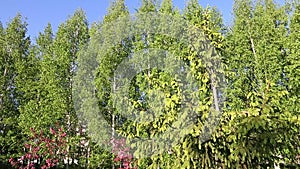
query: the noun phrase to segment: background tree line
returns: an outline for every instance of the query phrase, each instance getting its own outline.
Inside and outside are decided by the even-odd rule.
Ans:
[[[110,25],[119,18],[129,16],[129,11],[123,0],[115,0],[111,4],[104,19],[89,26],[84,11],[78,10],[58,27],[57,33],[53,32],[50,22],[34,41],[27,35],[27,23],[19,13],[4,27],[0,24],[0,152],[1,168],[9,168],[12,163],[23,157],[23,168],[32,163],[38,168],[42,166],[63,168],[187,168],[272,168],[277,165],[293,168],[299,167],[300,89],[300,52],[300,1],[288,1],[282,6],[271,0],[235,0],[232,26],[225,26],[222,21],[222,16],[215,7],[202,7],[197,0],[190,0],[182,12],[172,5],[172,0],[163,0],[159,2],[151,0],[142,0],[142,5],[136,12],[138,17],[151,12],[168,15],[185,20],[198,29],[203,31],[221,58],[227,87],[224,92],[226,97],[220,122],[210,139],[203,142],[199,140],[204,122],[213,103],[211,81],[205,65],[196,51],[161,35],[138,35],[119,44],[110,49],[104,49],[96,43],[110,36],[116,30]],[[151,96],[153,88],[159,89],[169,98],[161,117],[148,123],[123,122],[122,115],[118,113],[113,104],[113,95],[111,87],[114,82],[113,73],[118,63],[129,57],[131,52],[151,49],[149,48],[170,49],[176,52],[191,68],[191,76],[196,79],[202,90],[195,93],[202,101],[197,109],[197,121],[188,135],[169,151],[139,159],[124,158],[115,160],[119,157],[96,143],[106,138],[117,137],[115,131],[129,139],[136,137],[151,137],[165,131],[177,118],[176,114],[180,109],[180,94],[177,84],[172,77],[157,70],[149,70],[136,76],[130,90],[130,101],[136,110],[145,111],[150,106],[146,98]],[[97,124],[87,126],[84,121],[79,120],[75,111],[73,93],[75,75],[82,73],[77,68],[79,61],[89,60],[92,55],[96,57],[99,66],[95,75],[97,105],[111,127],[111,133],[97,133]],[[163,29],[168,23],[162,22],[159,26]],[[135,154],[143,153],[140,149],[135,149]],[[94,116],[83,111],[83,116]],[[52,145],[56,145],[49,149],[46,144]],[[89,136],[89,132],[97,134]],[[112,144],[121,144],[119,141]]]

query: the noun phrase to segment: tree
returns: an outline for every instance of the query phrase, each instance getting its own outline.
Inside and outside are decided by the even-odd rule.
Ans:
[[[189,0],[182,14],[173,5],[172,0],[142,0],[140,8],[131,16],[123,0],[113,0],[104,19],[88,28],[88,22],[83,11],[78,10],[58,27],[58,32],[54,34],[50,23],[36,39],[36,44],[32,44],[27,34],[27,24],[19,14],[4,27],[0,24],[0,157],[1,167],[7,168],[8,158],[13,165],[26,166],[49,167],[56,165],[68,168],[78,160],[78,167],[91,168],[129,168],[137,166],[141,168],[272,168],[276,165],[299,167],[299,130],[300,126],[299,110],[299,89],[300,7],[299,1],[293,1],[280,6],[272,0],[235,0],[233,25],[225,29],[220,12],[214,7],[202,7],[197,0]],[[226,80],[222,79],[225,73]],[[59,131],[53,130],[56,126]]]
[[[296,49],[299,49],[299,30],[300,24],[299,26],[300,14],[300,8],[299,1],[296,1],[293,5],[294,10],[290,21],[289,29],[290,33],[288,38],[288,42],[286,43],[287,47],[283,51],[288,53],[285,60],[284,74],[287,79],[286,84],[287,89],[289,93],[289,96],[287,100],[286,107],[290,113],[294,115],[294,120],[296,116],[299,116],[299,102],[298,95],[300,94],[299,81],[299,69],[296,68],[299,67],[300,63],[298,59],[296,58],[299,58],[299,51]],[[294,148],[299,152],[295,151],[291,151],[292,156],[290,157],[292,158],[296,158],[298,153],[298,160],[296,159],[291,160],[294,164],[299,166],[299,153],[300,155],[299,148],[299,142],[295,142]],[[299,134],[299,127],[297,128],[293,128],[297,134],[297,131]]]
[[[1,87],[0,92],[0,127],[1,161],[7,161],[9,158],[9,156],[15,156],[22,151],[20,146],[23,140],[22,135],[18,126],[19,116],[19,111],[18,107],[24,103],[26,99],[26,96],[24,96],[22,90],[18,87],[25,83],[21,81],[23,74],[24,69],[31,64],[32,59],[29,55],[30,40],[28,36],[26,35],[27,31],[27,23],[23,21],[22,17],[19,13],[12,21],[8,23],[5,29],[1,26],[0,31],[1,35],[0,42],[1,46],[0,53],[0,60],[1,64],[0,69],[1,73],[0,82]]]
[[[97,158],[105,164],[115,166],[112,163],[113,159],[112,152],[108,152],[108,144],[110,143],[110,139],[117,137],[115,131],[117,119],[118,121],[117,113],[115,112],[111,94],[112,87],[114,82],[113,76],[113,72],[117,64],[127,54],[122,49],[126,50],[126,44],[118,44],[114,47],[106,48],[112,41],[105,41],[108,39],[115,36],[115,32],[119,31],[123,31],[122,28],[113,27],[115,22],[120,18],[126,17],[129,13],[124,3],[124,0],[116,0],[111,3],[107,14],[104,18],[103,22],[97,24],[93,26],[90,41],[88,47],[80,54],[78,59],[79,63],[78,71],[75,78],[76,100],[77,109],[82,119],[88,119],[88,121],[84,120],[88,127],[88,132],[91,137],[92,144],[98,144],[93,146],[98,150],[105,153],[101,156],[93,153],[93,159]],[[100,165],[92,161],[91,165],[94,166]],[[107,126],[101,130],[98,128],[105,126]]]
[[[59,102],[53,102],[60,104],[57,106],[61,109],[58,112],[63,116],[62,123],[64,124],[68,134],[67,141],[69,145],[67,149],[68,154],[66,158],[67,158],[67,163],[74,163],[73,159],[80,158],[75,156],[75,152],[77,149],[79,140],[76,138],[77,133],[77,129],[81,129],[77,119],[77,115],[74,108],[73,99],[73,93],[72,93],[74,82],[74,78],[77,68],[77,59],[80,50],[84,48],[89,39],[88,28],[88,23],[85,14],[82,10],[77,10],[65,23],[60,25],[57,33],[54,39],[53,44],[53,54],[54,60],[56,64],[54,70],[53,78],[58,80],[58,84],[56,89],[58,89],[57,93],[61,97]]]
[[[226,93],[228,100],[226,109],[229,120],[227,123],[231,128],[223,127],[227,130],[229,140],[228,149],[231,153],[229,162],[225,162],[228,167],[234,165],[248,167],[271,167],[280,160],[290,163],[295,158],[294,151],[298,145],[297,136],[295,129],[299,123],[295,120],[296,116],[288,110],[287,102],[288,96],[288,92],[286,89],[286,79],[284,71],[286,55],[284,46],[286,41],[288,17],[284,7],[280,7],[270,0],[259,1],[254,4],[250,1],[236,1],[234,10],[235,12],[235,21],[231,32],[226,35],[226,62],[228,65],[228,89]],[[286,140],[292,140],[288,144]],[[237,134],[230,133],[235,131]],[[281,142],[286,139],[285,143]]]
[[[298,111],[299,113],[299,99],[297,99],[297,95],[299,95],[299,90],[300,92],[299,85],[299,69],[296,68],[299,66],[299,62],[297,59],[299,56],[299,51],[296,49],[299,49],[299,30],[298,32],[300,25],[299,26],[300,14],[300,7],[299,2],[297,2],[293,5],[294,11],[292,14],[290,23],[289,27],[290,33],[288,38],[287,47],[286,45],[287,50],[282,51],[284,52],[288,52],[287,56],[286,57],[286,61],[284,71],[287,81],[287,90],[289,91],[290,99],[289,97],[290,102],[288,107],[291,107],[290,111],[294,112],[296,115]]]
[[[48,128],[54,125],[58,122],[66,128],[68,135],[67,140],[68,144],[67,155],[68,163],[73,162],[74,158],[79,158],[74,155],[77,150],[79,140],[76,138],[77,133],[76,129],[80,129],[81,127],[78,123],[73,103],[73,96],[72,92],[73,86],[73,79],[77,66],[77,60],[78,52],[84,47],[87,42],[89,37],[88,32],[88,24],[84,13],[82,10],[78,10],[65,23],[61,24],[55,37],[53,37],[52,29],[49,23],[43,34],[42,32],[37,39],[37,51],[35,57],[40,59],[36,72],[38,76],[35,77],[36,83],[28,83],[24,85],[28,90],[24,91],[25,95],[29,95],[33,97],[22,107],[21,120],[20,124],[23,128],[23,132],[30,134],[30,128],[33,127],[38,130],[42,130],[46,132]]]
[[[55,63],[53,60],[53,48],[52,50],[53,42],[53,38],[52,29],[50,23],[45,29],[44,33],[40,33],[37,39],[37,45],[32,51],[33,56],[37,60],[35,65],[30,66],[29,68],[34,69],[33,79],[33,83],[27,83],[20,87],[24,89],[24,95],[30,96],[30,98],[25,104],[21,106],[20,122],[19,124],[22,128],[22,133],[26,134],[30,134],[30,128],[35,128],[39,130],[48,131],[48,128],[63,118],[59,113],[58,106],[56,106],[52,103],[57,99],[61,99],[61,96],[57,95],[55,91],[57,90],[57,80],[54,76],[55,67]],[[61,100],[57,102],[61,102]]]

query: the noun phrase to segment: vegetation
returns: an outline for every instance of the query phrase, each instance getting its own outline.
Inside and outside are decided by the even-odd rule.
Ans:
[[[300,2],[296,0],[280,5],[272,0],[235,0],[234,7],[233,24],[228,27],[223,24],[220,12],[214,7],[202,7],[197,0],[189,0],[182,13],[174,6],[171,0],[164,0],[160,3],[152,0],[142,0],[142,5],[131,18],[124,0],[113,0],[104,19],[89,26],[84,11],[78,10],[67,20],[58,27],[58,31],[54,34],[50,22],[33,42],[27,34],[27,23],[19,13],[4,27],[0,24],[0,168],[120,168],[125,169],[162,168],[273,168],[277,166],[292,168],[300,168],[300,52]],[[130,71],[138,72],[132,79],[118,78],[116,72],[123,61],[132,58]],[[186,70],[185,78],[194,80],[195,84],[182,88],[184,84],[178,76],[174,76],[172,72],[179,73],[182,69]],[[159,70],[155,65],[161,65],[165,63],[156,56],[171,56],[164,68],[170,72]],[[194,120],[190,128],[182,127],[183,123],[189,123],[185,116],[192,116]],[[128,94],[123,94],[118,85],[127,83]],[[163,96],[164,104],[150,99],[155,96]],[[139,143],[136,138],[157,142],[155,144]],[[205,34],[205,39],[213,49],[205,46],[201,32]],[[185,93],[198,99],[188,102]],[[215,116],[214,120],[207,126],[207,118]],[[156,112],[161,112],[159,116],[151,114],[150,109]],[[189,109],[186,103],[198,103]],[[179,133],[167,134],[170,128]],[[133,26],[130,30],[125,26],[132,22]],[[222,115],[213,114],[221,109]],[[182,63],[189,67],[177,67]],[[130,119],[131,116],[137,117],[137,121]],[[173,143],[166,140],[178,140]],[[180,118],[185,120],[179,124]],[[147,62],[140,62],[146,58]],[[140,57],[135,57],[136,52]],[[217,58],[220,62],[214,62]]]

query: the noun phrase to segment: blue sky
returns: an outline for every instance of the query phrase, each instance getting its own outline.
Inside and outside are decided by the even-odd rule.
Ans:
[[[87,1],[79,0],[44,0],[46,1],[38,0],[6,0],[1,2],[0,11],[0,20],[4,25],[9,21],[19,12],[25,17],[27,18],[28,28],[28,34],[32,37],[38,36],[38,32],[43,31],[44,27],[50,22],[54,30],[56,30],[59,24],[63,22],[77,9],[82,8],[86,13],[88,19],[90,23],[101,20],[105,14],[109,5],[111,0],[91,0]],[[233,0],[199,0],[200,4],[205,7],[208,5],[215,6],[220,10],[224,17],[225,23],[228,24],[230,23],[232,16],[232,12]],[[126,3],[130,10],[132,12],[140,6],[141,4],[140,0],[126,0]],[[183,9],[188,0],[173,0],[174,5],[180,9]]]

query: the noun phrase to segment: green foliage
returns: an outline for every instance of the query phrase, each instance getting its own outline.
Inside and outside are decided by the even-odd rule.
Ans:
[[[290,83],[287,79],[286,67],[288,67],[286,58],[290,57],[287,51],[291,50],[285,44],[289,44],[287,39],[288,31],[288,15],[284,7],[279,6],[270,0],[259,1],[254,4],[250,1],[235,1],[235,23],[231,32],[227,32],[225,59],[228,66],[228,71],[227,76],[228,82],[228,89],[226,93],[228,98],[226,113],[224,119],[228,118],[224,124],[225,126],[229,123],[229,127],[222,127],[222,130],[226,129],[227,135],[231,143],[227,144],[230,155],[229,161],[225,162],[226,166],[261,167],[263,168],[267,166],[272,167],[276,163],[280,161],[290,164],[295,162],[299,144],[298,132],[299,124],[297,111],[290,109],[289,103],[293,100],[292,94],[288,89]]]
[[[190,0],[181,14],[173,5],[172,0],[142,0],[140,7],[132,18],[123,0],[113,0],[104,19],[88,28],[88,22],[83,10],[77,10],[66,22],[62,23],[54,35],[50,22],[32,45],[27,33],[27,24],[19,13],[4,28],[0,21],[0,163],[7,163],[10,157],[15,158],[24,153],[22,146],[30,134],[30,128],[45,131],[45,137],[52,135],[47,130],[58,122],[66,129],[67,157],[80,160],[74,167],[95,168],[109,168],[117,167],[107,142],[120,136],[126,137],[136,158],[136,164],[140,168],[270,168],[278,164],[299,167],[300,89],[299,53],[300,43],[300,1],[278,5],[274,0],[235,0],[232,26],[225,29],[220,12],[214,7],[202,7],[197,0]],[[142,69],[132,80],[116,76],[116,71],[123,62],[130,59],[130,68],[125,73]],[[180,76],[174,75],[183,68],[177,65],[182,62],[187,65],[185,78],[195,80],[195,84],[191,84],[184,88]],[[190,128],[184,128],[181,119],[195,112],[194,123]],[[193,110],[187,108],[184,101],[187,93],[197,99],[189,101],[198,104]],[[154,140],[156,144],[136,143],[136,138]],[[126,83],[129,91],[123,91],[117,86]],[[167,140],[179,139],[176,144],[168,145]],[[216,113],[221,107],[223,113],[220,119]],[[157,65],[164,66],[164,71],[153,67]],[[178,133],[168,133],[169,129],[175,129]],[[226,80],[220,78],[219,74],[225,74]],[[225,83],[226,91],[219,92]],[[165,56],[165,61],[156,56]],[[105,125],[107,129],[98,130]],[[204,137],[212,132],[209,138]],[[209,118],[220,121],[211,120],[206,123]],[[223,104],[222,96],[226,98]],[[156,152],[151,154],[148,150]]]
[[[299,25],[300,17],[300,7],[299,0],[294,6],[294,11],[291,17],[290,24],[290,34],[288,38],[287,42],[285,45],[286,50],[284,51],[288,53],[286,57],[285,63],[285,67],[284,68],[287,80],[287,89],[289,92],[289,96],[290,96],[288,105],[287,107],[291,109],[289,110],[291,111],[298,114],[298,116],[300,111],[299,108],[299,92],[300,94],[299,79],[300,75],[299,68],[300,63],[299,60],[299,37],[300,31],[299,33],[300,23]]]
[[[201,101],[195,111],[199,114],[200,118],[193,130],[189,131],[179,131],[183,133],[192,133],[193,137],[183,138],[183,142],[177,146],[176,154],[169,155],[165,152],[161,155],[154,154],[146,159],[138,159],[140,165],[149,165],[149,168],[153,168],[170,166],[170,163],[175,163],[178,167],[182,165],[186,167],[195,166],[199,166],[196,155],[200,151],[194,151],[194,146],[200,143],[196,141],[201,133],[202,127],[209,113],[209,109],[212,104],[212,99],[208,72],[203,64],[199,53],[197,47],[202,48],[200,42],[194,42],[193,38],[187,40],[195,43],[190,46],[184,44],[185,38],[177,39],[173,38],[183,36],[177,34],[178,29],[182,28],[192,36],[192,34],[202,36],[197,33],[197,29],[205,30],[213,29],[213,33],[218,35],[221,40],[220,31],[216,25],[220,26],[217,12],[214,10],[207,9],[206,25],[184,28],[184,23],[178,22],[179,25],[168,26],[168,17],[157,18],[157,21],[147,18],[150,11],[152,15],[158,14],[173,15],[174,22],[182,20],[182,18],[177,11],[170,11],[173,7],[170,1],[164,2],[158,11],[156,5],[153,1],[143,1],[141,8],[138,10],[136,15],[138,23],[134,23],[135,28],[134,32],[129,32],[129,37],[121,37],[127,30],[123,28],[124,15],[120,15],[120,20],[105,19],[99,30],[92,38],[90,45],[97,52],[99,67],[96,73],[96,77],[97,94],[99,99],[100,111],[107,121],[112,129],[112,134],[115,129],[122,135],[130,139],[141,138],[153,138],[165,132],[174,122],[180,118],[178,114],[182,111],[184,115],[188,115],[188,111],[180,107],[182,98],[179,79],[169,74],[160,70],[151,68],[152,61],[164,63],[160,60],[156,60],[155,55],[163,55],[166,53],[159,51],[151,51],[151,47],[158,50],[168,50],[175,53],[174,56],[190,65],[189,78],[195,78],[202,91],[195,91],[190,94],[198,96]],[[136,64],[142,59],[148,59],[150,62],[136,66],[149,67],[135,76],[130,83],[129,94],[129,99],[130,103],[125,112],[120,112],[124,108],[119,107],[119,104],[114,102],[114,87],[116,80],[114,77],[114,71],[120,63],[130,57],[132,52],[137,53],[141,58],[132,56],[132,64]],[[148,145],[136,145],[132,144],[131,146],[136,148],[135,155],[141,157],[147,148],[158,150]],[[151,100],[154,96],[160,96],[156,91],[161,91],[164,107],[159,102]],[[170,60],[166,66],[165,70],[172,70],[177,68],[173,64],[177,60]],[[101,132],[93,135],[98,141],[108,136]],[[137,117],[139,122],[127,120],[123,116],[128,117],[129,114]],[[122,13],[110,11],[105,18],[117,18],[114,14]],[[190,16],[191,23],[198,22],[196,16]],[[90,130],[98,129],[94,122],[90,124]],[[155,114],[151,116],[148,110],[151,108],[153,112],[159,112],[160,115]],[[150,28],[154,25],[157,26],[158,33],[153,30],[144,28]],[[214,43],[220,48],[220,40]],[[204,11],[196,11],[204,16]],[[168,33],[174,37],[167,37]],[[196,161],[189,161],[192,157]],[[170,146],[170,151],[175,151]],[[116,7],[113,9],[125,9]],[[214,24],[208,24],[210,20]],[[119,38],[120,42],[114,42]],[[102,44],[93,44],[103,42]],[[144,31],[144,35],[140,33]],[[196,142],[191,142],[191,139]]]
[[[1,155],[0,157],[1,161],[7,161],[9,158],[9,156],[15,156],[21,151],[22,135],[18,126],[18,121],[19,111],[18,107],[28,100],[29,98],[23,94],[22,86],[27,82],[21,80],[25,77],[29,79],[31,78],[26,75],[32,71],[32,69],[27,67],[31,65],[33,58],[29,54],[30,39],[26,36],[27,28],[26,29],[27,23],[21,18],[23,17],[19,14],[8,23],[6,28],[1,27],[0,31],[1,35],[0,42],[0,75],[1,73],[0,82],[0,132],[0,139]]]
[[[24,89],[24,95],[31,98],[21,106],[20,125],[23,129],[23,133],[29,132],[30,127],[34,127],[40,129],[45,129],[59,121],[66,125],[68,132],[70,132],[71,124],[73,124],[72,129],[76,130],[76,115],[74,111],[72,100],[72,78],[73,78],[76,65],[77,53],[84,45],[88,39],[88,32],[87,21],[83,12],[84,11],[76,11],[73,16],[60,26],[55,37],[53,36],[52,29],[49,23],[43,34],[42,32],[37,39],[37,46],[32,49],[32,54],[35,59],[35,65],[32,65],[28,68],[32,69],[29,81],[19,88]]]

